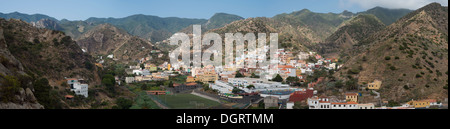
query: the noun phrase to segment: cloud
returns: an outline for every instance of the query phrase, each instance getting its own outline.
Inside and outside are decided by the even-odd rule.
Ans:
[[[369,9],[377,6],[394,9],[402,8],[415,10],[433,2],[436,2],[441,4],[444,6],[448,6],[448,1],[446,0],[339,0],[340,7],[343,8],[348,8],[357,6],[363,9]]]

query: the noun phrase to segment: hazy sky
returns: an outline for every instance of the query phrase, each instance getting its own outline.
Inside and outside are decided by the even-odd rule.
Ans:
[[[0,12],[5,13],[9,13],[17,11],[22,13],[33,14],[39,13],[51,16],[60,20],[64,18],[71,20],[84,20],[90,17],[109,17],[120,18],[136,14],[144,14],[165,17],[200,18],[207,19],[216,13],[221,12],[239,15],[246,18],[251,17],[271,17],[281,13],[288,13],[306,8],[314,12],[328,13],[329,12],[339,13],[345,10],[353,12],[360,12],[378,6],[390,8],[401,8],[416,9],[432,2],[438,2],[448,7],[448,0],[0,0]]]

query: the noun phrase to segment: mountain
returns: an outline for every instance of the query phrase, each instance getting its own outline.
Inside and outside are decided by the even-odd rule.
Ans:
[[[404,16],[413,11],[414,10],[402,9],[389,9],[380,7],[377,7],[370,9],[366,11],[358,13],[359,14],[370,14],[374,15],[378,18],[386,25],[390,25],[396,21],[400,18]]]
[[[330,36],[324,41],[316,46],[316,51],[322,54],[327,57],[337,57],[344,54],[352,49],[353,45],[357,44],[364,39],[372,34],[377,32],[381,30],[386,27],[378,18],[373,15],[369,14],[361,14],[343,23],[335,33]]]
[[[177,18],[175,17],[163,18],[155,16],[144,15],[140,14],[141,15],[133,15],[128,17],[122,18],[90,18],[86,20],[86,22],[95,24],[99,24],[108,23],[118,27],[125,30],[130,34],[141,37],[150,41],[155,42],[164,40],[170,37],[172,34],[177,32],[184,28],[188,27],[189,25],[196,24],[202,24],[208,21],[204,19],[197,19]]]
[[[97,26],[97,24],[90,23],[83,21],[75,21],[61,20],[59,24],[66,35],[70,36],[75,40],[79,39],[81,35],[88,31]]]
[[[241,34],[254,33],[257,37],[258,33],[266,33],[268,39],[270,37],[270,33],[279,33],[279,48],[286,48],[287,50],[291,50],[296,53],[301,51],[305,51],[309,48],[306,48],[305,44],[309,43],[308,37],[311,36],[307,33],[301,33],[304,32],[309,32],[312,30],[307,30],[307,28],[295,28],[288,24],[283,22],[280,22],[270,18],[260,17],[256,18],[250,18],[243,20],[233,22],[221,28],[211,30],[206,33],[210,32],[217,33],[222,36],[223,40],[225,33],[243,33]],[[269,40],[266,41],[269,42]]]
[[[206,23],[202,24],[200,24],[202,28],[202,33],[204,33],[210,30],[214,29],[221,28],[235,21],[243,20],[245,19],[241,17],[236,15],[223,13],[217,13],[209,19]],[[188,34],[192,34],[193,29],[193,25],[190,25],[190,26],[179,31],[179,32]]]
[[[228,24],[234,22],[234,21],[243,20],[244,18],[239,16],[230,14],[222,13],[217,13],[211,17],[208,21],[208,22],[203,25],[204,27],[205,25],[206,30],[209,30],[223,27]]]
[[[32,25],[38,28],[44,28],[52,30],[59,30],[59,31],[63,30],[62,28],[56,21],[48,19],[42,19],[40,20],[35,22],[31,22]]]
[[[0,88],[2,93],[0,97],[3,103],[0,102],[0,106],[7,106],[1,108],[31,108],[44,108],[48,109],[61,108],[69,108],[60,100],[63,98],[61,93],[68,87],[61,86],[61,82],[64,82],[65,77],[84,78],[90,86],[94,86],[100,84],[100,79],[97,73],[97,67],[95,67],[93,58],[89,55],[82,52],[81,48],[69,37],[58,31],[45,29],[41,29],[34,27],[30,24],[20,20],[12,19],[8,20],[0,19],[0,55],[1,59],[0,72]],[[42,104],[43,107],[35,104]],[[59,91],[51,89],[61,89]],[[16,95],[20,97],[13,97]]]
[[[30,15],[17,12],[12,12],[14,13],[10,13],[6,14],[0,13],[0,18],[9,19],[13,18],[14,19],[20,19],[29,23],[34,22],[40,21],[40,20],[44,19],[48,19],[54,21],[58,21],[58,20],[52,17],[46,15],[40,14],[36,14]]]
[[[125,31],[114,26],[109,24],[102,24],[93,28],[81,35],[77,41],[78,45],[89,53],[94,56],[103,55],[103,56],[113,54],[115,59],[126,63],[127,62],[135,61],[147,57],[152,57],[152,61],[156,62],[158,58],[158,54],[151,54],[152,50],[158,50],[152,43],[148,41],[135,36],[132,36]],[[162,61],[157,62],[162,64]]]
[[[324,40],[336,31],[341,23],[349,19],[352,15],[348,11],[341,14],[329,13],[316,13],[306,9],[304,9],[300,11],[293,12],[289,14],[284,13],[279,15],[274,16],[273,19],[278,21],[287,23],[291,25],[295,28],[306,28],[312,31],[308,32],[304,32],[306,33],[310,33],[312,37],[308,37],[313,44],[318,43]]]
[[[382,99],[387,100],[392,100],[400,102],[406,102],[415,99],[414,100],[431,98],[436,99],[443,99],[448,97],[448,89],[444,88],[448,86],[448,7],[443,7],[437,3],[433,3],[408,14],[384,29],[370,36],[354,46],[356,48],[350,52],[349,60],[343,65],[342,69],[335,73],[335,77],[346,80],[348,78],[357,78],[360,84],[366,84],[376,79],[383,81],[380,91]]]

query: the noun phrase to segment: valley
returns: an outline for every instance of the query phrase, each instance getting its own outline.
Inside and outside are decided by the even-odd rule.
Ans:
[[[447,108],[448,94],[448,7],[437,3],[432,3],[416,10],[376,7],[363,12],[319,13],[306,9],[276,15],[272,17],[253,17],[245,18],[234,14],[216,13],[209,19],[166,17],[138,14],[120,18],[102,18],[92,17],[82,21],[59,20],[50,16],[39,14],[30,15],[17,12],[6,14],[0,12],[0,108],[45,109],[228,109],[390,109]],[[258,66],[254,68],[218,67],[210,66],[194,67],[192,61],[185,67],[176,67],[170,60],[168,55],[180,45],[169,45],[171,36],[177,33],[185,33],[190,39],[189,54],[193,57],[193,25],[201,25],[201,34],[218,33],[224,40],[226,33],[265,33],[269,42],[270,33],[278,33],[278,48],[275,53],[278,58],[276,66]],[[246,52],[243,57],[235,57],[235,62],[246,63],[260,57]],[[203,52],[216,43],[200,46]],[[427,103],[427,106],[417,106],[416,103]],[[220,45],[225,51],[225,40]],[[251,45],[246,40],[244,49]],[[242,51],[235,48],[233,52]],[[267,47],[265,52],[269,55]]]

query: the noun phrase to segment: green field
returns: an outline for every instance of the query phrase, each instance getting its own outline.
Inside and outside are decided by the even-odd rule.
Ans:
[[[199,109],[212,107],[221,105],[220,104],[220,103],[197,96],[190,94],[176,94],[174,95],[161,95],[156,97],[159,98],[159,99],[172,109]]]

